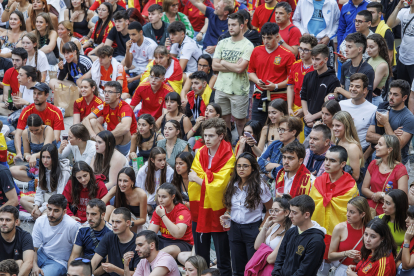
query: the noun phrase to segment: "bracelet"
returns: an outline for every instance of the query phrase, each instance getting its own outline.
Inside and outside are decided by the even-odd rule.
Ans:
[[[161,216],[161,220],[165,215],[165,214]]]
[[[344,251],[344,257],[346,257],[346,252],[348,251]]]
[[[193,133],[197,133],[196,132],[193,128],[192,126],[191,131],[192,129]]]

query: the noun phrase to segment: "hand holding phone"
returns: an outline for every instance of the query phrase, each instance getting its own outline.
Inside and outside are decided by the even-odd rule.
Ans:
[[[346,57],[336,52],[334,52],[334,54],[343,59],[346,59]]]
[[[244,137],[245,135],[248,139],[249,138],[253,139],[254,143],[258,143],[257,142],[252,135],[248,132],[244,132]]]

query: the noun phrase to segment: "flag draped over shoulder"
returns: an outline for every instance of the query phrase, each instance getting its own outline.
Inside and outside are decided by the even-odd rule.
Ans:
[[[201,97],[202,97],[202,100],[200,104],[200,116],[205,116],[205,111],[208,104],[209,104],[212,91],[208,84],[207,85]],[[193,90],[186,94],[191,110],[192,109],[193,109],[195,104],[194,102],[196,96],[194,90]]]
[[[208,169],[209,161],[208,149],[205,145],[198,151],[192,164],[192,168],[203,181],[201,186],[194,182],[189,182],[188,190],[192,220],[197,223],[197,227],[196,231],[200,233],[223,232],[224,230],[218,219],[225,213],[226,209],[223,203],[223,196],[235,165],[235,161],[230,142],[222,141],[217,151],[212,160],[210,169]]]
[[[325,251],[324,259],[327,259],[331,237],[334,227],[338,224],[347,220],[346,214],[347,212],[347,204],[349,200],[358,195],[358,191],[355,180],[353,179],[351,175],[345,172],[338,180],[333,183],[330,180],[329,174],[325,172],[321,176],[317,177],[311,190],[310,195],[315,202],[315,210],[311,219],[315,221],[327,230],[325,237],[326,250]]]
[[[306,167],[305,165],[301,164],[294,178],[291,189],[289,194],[294,198],[294,197],[305,194],[308,196],[312,185],[311,180],[311,175],[309,171]],[[285,173],[284,169],[281,169],[278,173],[277,177],[276,178],[276,189],[280,187],[284,187],[284,177]]]
[[[174,90],[176,93],[180,94],[182,89],[183,83],[183,72],[179,62],[179,60],[174,57],[171,56],[172,61],[173,65],[173,71],[171,75],[169,76],[165,75],[165,80],[164,82],[169,84]],[[141,83],[147,78],[150,76],[150,71],[152,68],[154,64],[154,60],[153,60],[146,66],[146,71],[142,74],[141,79],[140,78]],[[167,68],[167,75],[169,70]]]

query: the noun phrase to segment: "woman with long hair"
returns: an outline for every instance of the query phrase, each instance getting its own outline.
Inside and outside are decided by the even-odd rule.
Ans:
[[[81,223],[87,222],[86,209],[88,201],[95,198],[101,199],[108,193],[104,181],[106,178],[102,175],[94,175],[93,169],[84,161],[78,161],[73,166],[71,180],[68,181],[62,194],[66,197],[68,204],[66,210],[66,214]]]
[[[163,139],[162,135],[157,133],[157,128],[155,119],[149,114],[142,114],[137,121],[137,125],[138,131],[132,135],[131,140],[131,146],[130,150],[129,157],[132,160],[136,158],[142,158],[142,163],[147,162],[151,151],[156,146],[157,142]]]
[[[71,175],[71,169],[69,165],[69,160],[65,159],[59,160],[58,155],[58,150],[54,144],[45,144],[41,150],[40,154],[39,171],[39,184],[34,197],[25,196],[20,199],[20,203],[25,210],[30,213],[34,219],[36,219],[43,214],[47,207],[47,200],[54,194],[62,194],[65,186]]]
[[[177,259],[179,253],[184,252],[191,252],[194,242],[192,232],[191,215],[189,210],[182,202],[181,194],[172,183],[164,183],[159,188],[157,192],[159,206],[158,204],[149,225],[148,230],[153,230],[156,234],[161,228],[161,236],[159,236],[159,249],[169,254]]]
[[[4,10],[1,16],[1,21],[4,22],[10,21],[11,14],[12,14],[16,11],[20,12],[22,15],[22,20],[21,20],[23,24],[25,23],[29,16],[29,11],[32,7],[30,1],[26,0],[17,0],[15,1],[8,1],[7,5],[4,8]],[[24,30],[26,30],[26,26],[24,24]]]
[[[32,3],[32,8],[30,12],[29,17],[26,21],[26,26],[27,32],[30,32],[36,29],[36,19],[39,14],[45,12],[43,13],[48,13],[51,19],[54,29],[57,30],[58,24],[58,17],[54,14],[50,12],[49,13],[49,8],[48,4],[46,0],[33,0]]]
[[[274,141],[279,140],[279,134],[277,130],[279,127],[279,122],[282,117],[288,115],[288,107],[286,101],[279,99],[275,99],[269,103],[268,108],[268,117],[266,121],[265,125],[262,130],[258,146],[259,149],[263,152],[265,148],[269,145]]]
[[[245,123],[243,131],[244,135],[245,136],[241,136],[236,146],[234,151],[237,159],[243,152],[248,152],[252,154],[257,157],[261,155],[262,151],[258,148],[258,143],[261,133],[263,125],[258,121],[252,120]],[[245,134],[248,133],[250,134]]]
[[[235,275],[244,275],[245,266],[255,253],[255,238],[259,233],[259,228],[262,223],[262,215],[263,205],[266,209],[266,215],[264,219],[266,221],[269,214],[267,210],[272,209],[273,200],[269,188],[265,183],[261,181],[260,173],[260,169],[255,156],[250,153],[244,152],[236,159],[236,173],[233,173],[225,191],[223,199],[227,212],[219,219],[224,229],[230,227],[229,234],[230,248],[231,252],[237,252],[237,254],[232,254],[232,266]],[[228,225],[225,221],[227,219],[232,219]]]
[[[80,94],[82,97],[74,102],[74,107],[73,124],[81,123],[83,119],[89,115],[93,110],[104,102],[99,98],[99,94],[98,87],[93,79],[83,79],[79,88]],[[97,119],[101,125],[103,122],[103,118],[101,117]]]
[[[189,152],[180,152],[176,157],[175,161],[174,174],[171,182],[177,189],[177,190],[181,192],[181,196],[183,199],[183,203],[190,209],[189,203],[188,188],[189,181],[188,176],[191,170],[192,163],[194,159],[193,155]]]
[[[339,276],[346,275],[346,271],[349,265],[354,265],[360,260],[360,250],[362,246],[362,241],[365,227],[372,218],[371,217],[370,208],[367,201],[364,197],[358,196],[349,201],[347,205],[347,221],[339,223],[335,226],[333,231],[329,250],[328,259],[330,262],[339,261],[343,262],[336,268],[335,276]]]
[[[93,169],[95,174],[103,174],[106,178],[108,182],[106,184],[107,189],[109,190],[116,185],[117,181],[117,175],[120,170],[124,167],[129,166],[129,162],[122,153],[115,149],[116,143],[115,136],[109,131],[105,130],[98,133],[95,138],[96,144],[96,155],[92,159],[90,164]]]
[[[157,142],[157,147],[163,148],[166,152],[167,162],[171,168],[175,168],[175,160],[177,155],[182,152],[186,152],[190,151],[190,147],[188,143],[181,139],[181,135],[180,124],[177,120],[169,120],[164,127],[164,137],[166,138]]]
[[[135,8],[129,8],[128,7],[127,12],[129,19],[129,21],[130,23],[135,21],[140,23],[142,26],[146,24],[146,22],[144,18],[139,10]]]
[[[110,30],[114,27],[114,23],[112,21],[113,13],[111,4],[106,2],[104,2],[99,6],[98,13],[99,19],[95,25],[93,32],[89,40],[83,44],[83,48],[85,49],[89,47],[94,47],[102,43],[105,43],[106,38],[108,35]]]
[[[57,45],[59,52],[59,58],[63,60],[65,57],[64,53],[62,49],[65,44],[70,41],[75,43],[81,55],[85,54],[84,53],[83,49],[79,41],[75,36],[74,38],[74,32],[72,23],[68,20],[64,20],[58,24],[57,28],[56,28],[58,36],[57,39]]]
[[[414,206],[409,206],[407,213],[407,217],[405,221],[406,222],[407,230],[404,237],[404,243],[400,250],[400,255],[399,253],[396,259],[397,263],[396,265],[397,267],[397,275],[402,275],[408,273],[406,272],[411,270],[410,275],[412,274],[412,270],[414,267],[414,238],[413,240],[414,234]]]
[[[115,196],[114,206],[107,205],[107,210],[105,216],[105,220],[109,222],[112,213],[114,209],[121,207],[125,207],[129,209],[132,215],[132,225],[131,230],[135,233],[137,233],[137,230],[142,227],[145,223],[147,219],[147,196],[144,190],[140,188],[135,186],[135,173],[133,169],[129,167],[124,167],[119,171],[117,179],[117,185],[111,188],[107,195],[101,200],[108,204],[111,199]]]
[[[59,149],[59,159],[66,158],[71,154],[72,154],[74,161],[77,162],[83,161],[90,165],[92,159],[96,153],[96,143],[90,139],[89,133],[86,127],[83,124],[79,123],[71,126],[68,132],[68,140],[62,140]]]
[[[156,194],[158,189],[161,184],[167,182],[171,182],[174,172],[174,170],[167,164],[166,159],[166,154],[165,150],[159,147],[154,147],[151,151],[148,161],[139,169],[136,180],[135,185],[143,189],[147,194],[147,209],[149,213],[152,213],[155,209],[157,205],[156,198]]]
[[[374,70],[375,74],[373,85],[373,96],[372,103],[377,106],[383,101],[382,96],[382,90],[390,76],[392,76],[392,62],[389,57],[387,44],[384,38],[379,34],[373,34],[367,37],[367,52],[370,57],[366,62],[371,65]]]
[[[192,26],[190,21],[186,15],[178,11],[179,0],[165,0],[162,2],[163,14],[161,20],[166,23],[170,24],[175,21],[179,21],[183,22],[186,28],[186,35],[193,39],[194,35],[194,30]],[[169,40],[169,38],[166,39]]]
[[[39,50],[45,53],[47,57],[49,65],[56,65],[58,62],[59,54],[59,50],[57,46],[57,33],[55,30],[50,17],[48,13],[40,13],[36,18],[36,28],[33,32],[37,35],[38,46]]]
[[[408,198],[406,193],[401,190],[397,189],[393,189],[384,196],[384,202],[383,206],[384,212],[382,215],[378,216],[387,223],[390,229],[395,242],[398,246],[397,251],[398,252],[404,240],[404,236],[407,228],[405,221],[407,217],[408,203]]]
[[[348,156],[347,164],[352,168],[352,177],[356,180],[358,184],[362,182],[361,175],[361,169],[364,165],[364,158],[357,131],[356,130],[352,116],[348,112],[344,111],[338,111],[333,117],[333,132],[336,139],[336,145],[339,145],[343,147],[347,150]]]
[[[181,101],[180,95],[176,92],[169,92],[165,97],[165,103],[167,111],[164,115],[158,118],[156,122],[157,128],[160,129],[162,134],[164,135],[164,129],[167,121],[175,120],[179,122],[180,128],[180,133],[182,138],[191,130],[192,124],[189,118],[184,114]]]
[[[290,212],[290,208],[289,201],[293,198],[288,194],[283,194],[283,197],[277,197],[273,203],[272,208],[268,210],[269,216],[258,234],[254,243],[254,249],[257,250],[261,249],[252,258],[253,261],[258,259],[254,257],[260,257],[262,251],[268,250],[272,250],[265,260],[266,262],[262,275],[267,275],[266,272],[272,273],[275,261],[277,257],[280,246],[287,231],[291,228],[292,224],[289,216]],[[246,270],[256,264],[247,263]]]
[[[64,20],[67,21],[73,22],[73,35],[78,38],[89,39],[90,30],[88,24],[88,23],[92,18],[94,16],[94,12],[91,10],[89,10],[84,0],[71,0],[70,5],[64,12]]]
[[[383,214],[382,203],[383,205],[387,185],[390,181],[392,184],[394,189],[399,189],[408,194],[408,174],[405,165],[401,163],[401,157],[400,144],[399,140],[396,136],[384,134],[378,141],[377,145],[375,146],[377,159],[373,160],[369,165],[365,175],[364,181],[361,190],[362,194],[367,198],[370,207],[374,209],[377,215]]]
[[[333,125],[333,117],[337,112],[341,111],[341,108],[339,104],[336,100],[330,100],[323,103],[321,111],[322,112],[322,116],[321,121],[319,121],[315,122],[314,127],[318,124],[324,124],[330,128],[332,131]],[[333,135],[332,139],[335,140]]]
[[[361,255],[359,263],[356,265],[349,265],[345,275],[349,276],[374,276],[378,275],[389,276],[395,276],[396,268],[394,258],[396,255],[396,245],[387,224],[382,219],[375,218],[366,225],[363,238],[363,243],[360,254]]]
[[[44,145],[52,143],[56,143],[54,137],[54,133],[52,128],[44,124],[43,120],[36,114],[31,114],[27,120],[27,124],[28,128],[25,129],[22,134],[23,146],[24,151],[22,157],[30,164],[27,166],[14,166],[10,168],[13,177],[20,181],[26,182],[30,181],[35,178],[35,174],[32,172],[31,168],[38,169],[39,163],[40,153]],[[17,153],[20,153],[20,149],[16,149]]]
[[[195,256],[191,256],[187,259],[184,261],[185,276],[200,276],[203,274],[201,274],[204,270],[208,269],[207,263],[203,257],[197,255]],[[182,263],[180,260],[180,263]]]
[[[26,30],[25,19],[21,11],[15,10],[10,13],[7,20],[2,22],[9,21],[9,29],[6,30],[0,33],[1,49],[0,57],[7,58],[11,58],[11,52],[14,48],[18,47],[22,47],[21,41],[25,33],[26,35]],[[6,8],[2,15],[2,18],[8,13]],[[22,1],[27,3],[30,5],[28,1],[22,0]]]
[[[23,36],[21,43],[22,47],[27,51],[28,55],[27,62],[26,60],[26,65],[29,65],[34,67],[41,72],[41,78],[40,82],[45,82],[47,78],[47,73],[50,69],[50,68],[46,54],[38,49],[38,41],[36,35],[33,33],[28,33]]]

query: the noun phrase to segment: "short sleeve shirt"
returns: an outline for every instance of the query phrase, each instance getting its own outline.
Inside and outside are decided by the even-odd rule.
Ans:
[[[113,68],[111,64],[107,71],[103,66],[101,66],[100,71],[101,72],[100,87],[103,90],[105,85],[108,81],[112,81]],[[123,66],[119,63],[117,70],[117,75],[116,80],[123,80],[122,91],[123,93],[127,93],[129,92],[128,87],[128,85],[126,77],[126,73]]]
[[[42,111],[38,111],[35,106],[35,104],[32,104],[23,109],[19,118],[17,128],[23,130],[26,128],[27,123],[27,119],[31,114],[35,114],[39,115],[42,119],[45,125],[51,126],[53,130],[64,130],[65,128],[62,114],[59,108],[49,103],[47,103],[46,109]]]
[[[4,73],[4,77],[2,83],[5,86],[9,86],[11,90],[13,96],[18,96],[19,92],[20,85],[19,85],[17,77],[18,76],[18,72],[14,67],[9,69]]]
[[[275,18],[274,7],[267,7],[266,3],[257,7],[253,15],[252,24],[254,26],[258,28],[259,32],[261,28],[265,23],[269,22],[276,23]]]
[[[405,65],[410,65],[414,64],[414,56],[412,53],[412,45],[414,45],[414,20],[410,21],[414,15],[414,14],[410,14],[410,8],[404,8],[399,11],[397,17],[401,23],[401,43],[399,53],[399,60]],[[406,27],[405,34],[403,34],[405,29]],[[407,25],[410,22],[408,26]]]
[[[369,81],[368,88],[368,93],[366,97],[366,99],[370,102],[372,102],[372,98],[373,84],[375,77],[375,72],[371,65],[367,63],[369,62],[363,61],[359,66],[359,70],[358,67],[353,67],[352,64],[351,59],[343,64],[341,71],[341,76],[340,83],[344,86],[345,90],[349,91],[350,81],[350,76],[358,72],[359,73],[363,73],[367,76]],[[345,99],[342,95],[339,100],[343,100]]]
[[[298,107],[302,106],[301,102],[300,91],[301,91],[304,77],[308,72],[310,72],[314,71],[313,66],[312,64],[309,68],[304,68],[303,62],[300,60],[294,63],[291,67],[290,72],[288,77],[288,81],[287,85],[293,85],[294,93],[294,99],[293,103]]]
[[[25,231],[17,225],[16,227],[16,232],[14,240],[11,242],[6,242],[0,234],[0,259],[3,260],[8,259],[19,260],[23,260],[23,253],[28,250],[34,250],[32,237],[29,232]]]
[[[27,59],[26,66],[29,65],[34,67],[37,69],[41,72],[46,72],[50,70],[50,68],[48,60],[46,54],[42,51],[38,50],[37,63],[37,68],[36,66],[36,62],[35,58],[36,58],[35,54],[31,60]]]
[[[74,102],[74,114],[80,114],[80,119],[81,121],[86,117],[94,110],[100,105],[104,103],[103,102],[99,97],[94,96],[91,102],[88,105],[84,97],[82,97],[78,99]]]
[[[135,63],[138,68],[138,74],[142,74],[146,71],[146,67],[150,61],[154,58],[153,56],[155,48],[159,45],[155,42],[155,41],[149,38],[145,37],[144,38],[143,42],[141,46],[138,46],[137,43],[133,43],[130,49],[130,53],[132,53],[133,57]]]
[[[226,61],[232,63],[237,63],[240,58],[249,61],[254,47],[252,43],[247,39],[243,37],[243,39],[237,42],[233,42],[231,37],[221,40],[217,46],[214,54],[214,58]],[[250,87],[247,71],[247,67],[246,70],[240,74],[231,72],[220,72],[216,81],[214,88],[223,92],[227,94],[238,95],[248,95]]]
[[[10,171],[8,167],[5,166],[0,164],[0,206],[1,206],[8,201],[8,200],[5,194],[6,193],[14,189],[15,189],[14,182]],[[16,194],[17,196],[17,191]]]
[[[162,251],[159,251],[155,259],[150,263],[149,263],[147,259],[142,259],[139,263],[137,267],[133,276],[146,276],[150,275],[153,270],[157,267],[165,267],[170,271],[164,276],[181,276],[181,273],[179,272],[177,264],[174,258],[169,254]]]
[[[114,51],[113,55],[114,57],[121,56],[125,56],[126,52],[126,42],[130,40],[130,38],[128,32],[125,36],[120,32],[118,32],[116,28],[112,28],[109,32],[107,39],[108,39],[114,42],[117,45],[113,45],[114,47]]]
[[[8,69],[13,68],[13,66],[12,62],[8,59],[4,58],[0,58],[0,82],[3,82],[3,79],[7,70],[10,70]],[[2,90],[1,88],[0,90]]]
[[[108,104],[104,103],[100,105],[91,112],[97,116],[95,117],[104,117],[105,121],[107,124],[107,130],[111,131],[115,129],[117,125],[121,122],[124,117],[131,117],[132,121],[130,131],[131,135],[137,132],[137,123],[131,106],[124,101],[119,99],[119,103],[115,109],[112,109]]]
[[[172,45],[170,53],[173,54],[177,54],[178,59],[184,59],[188,60],[188,62],[184,72],[188,74],[189,73],[193,73],[197,71],[197,64],[198,60],[202,53],[201,49],[197,46],[197,44],[194,40],[187,36],[185,36],[185,37],[182,44],[175,43]]]
[[[189,1],[188,1],[184,8],[184,9],[183,13],[187,15],[189,19],[194,30],[194,31],[199,32],[202,28],[203,27],[205,22],[205,18],[204,14],[200,11]],[[207,0],[203,2],[205,5],[214,9],[214,6],[210,0]]]
[[[209,26],[206,32],[206,34],[203,41],[203,49],[205,49],[209,46],[214,46],[217,44],[218,38],[228,30],[228,21],[227,19],[223,20],[220,20],[216,14],[214,14],[214,9],[210,7],[206,7],[205,16],[206,17],[208,18],[209,22]]]
[[[83,253],[86,257],[90,257],[94,255],[95,251],[95,246],[93,242],[93,240],[91,236],[91,232],[90,232],[92,228],[88,226],[84,226],[80,228],[79,229],[75,238],[75,244],[81,247],[82,247]],[[111,231],[106,225],[102,230],[98,231],[92,230],[93,231],[97,241],[99,242],[104,238],[105,234]]]
[[[299,29],[292,23],[284,29],[279,32],[280,35],[285,42],[290,46],[297,46],[300,44],[299,41],[302,36],[302,35]]]

